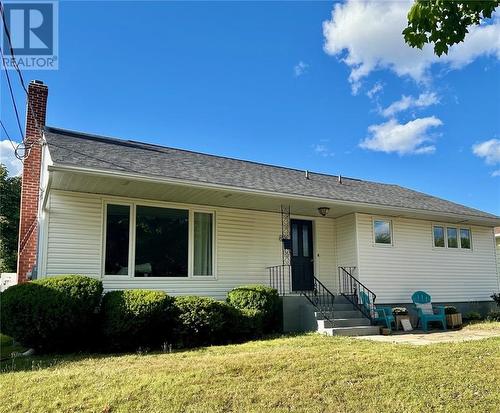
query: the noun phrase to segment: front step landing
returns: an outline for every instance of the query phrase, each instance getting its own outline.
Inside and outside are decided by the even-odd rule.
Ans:
[[[363,316],[363,314],[358,310],[343,296],[336,296],[332,311],[318,311],[314,313],[317,325],[317,331],[323,334],[334,336],[357,336],[380,335],[380,326],[372,326],[369,319]]]
[[[318,328],[318,332],[331,336],[363,336],[380,335],[380,326],[369,326],[342,327],[326,328],[321,331]]]

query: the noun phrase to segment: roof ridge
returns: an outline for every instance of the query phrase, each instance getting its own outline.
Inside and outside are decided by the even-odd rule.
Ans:
[[[110,142],[130,147],[137,147],[138,145],[163,149],[172,150],[199,155],[207,156],[216,158],[248,163],[267,167],[276,168],[303,173],[307,172],[311,174],[322,176],[338,178],[340,175],[336,175],[308,170],[278,165],[256,161],[225,156],[191,150],[138,141],[88,133],[67,129],[50,126],[45,126],[44,129],[48,132],[57,133],[72,136],[77,138],[88,139],[104,142]],[[394,186],[394,184],[383,183],[344,176],[342,174],[341,178],[352,181],[377,184],[379,185]],[[148,148],[142,148],[149,150],[155,150]]]

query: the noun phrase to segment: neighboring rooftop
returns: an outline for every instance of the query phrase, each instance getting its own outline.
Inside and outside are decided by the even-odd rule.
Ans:
[[[307,180],[305,171],[183,150],[128,140],[123,140],[77,132],[51,127],[45,127],[45,136],[54,165],[67,166],[76,166],[91,169],[117,171],[154,177],[171,178],[201,183],[206,183],[292,195],[316,197],[327,199],[406,208],[487,218],[499,218],[491,214],[395,185],[378,183],[343,177],[340,184],[337,176],[310,172]]]

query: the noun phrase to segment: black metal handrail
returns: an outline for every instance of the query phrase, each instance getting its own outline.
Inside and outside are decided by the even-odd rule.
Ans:
[[[372,321],[373,319],[373,310],[376,298],[376,294],[362,283],[353,275],[356,270],[356,267],[338,267],[339,275],[339,291],[346,299],[352,303],[354,307],[360,311],[363,315]]]
[[[299,294],[304,296],[326,320],[333,322],[334,303],[335,295],[320,281],[313,275],[311,289],[303,290],[292,290],[292,269],[291,265],[278,265],[276,266],[267,267],[269,274],[269,283],[271,287],[275,288],[280,296],[291,294]]]
[[[289,294],[291,291],[291,265],[277,265],[273,266],[267,267],[269,274],[269,285],[277,290],[279,295],[281,296]]]
[[[313,289],[311,290],[301,291],[301,293],[318,311],[325,319],[333,323],[334,321],[334,305],[335,295],[322,283],[313,275]]]

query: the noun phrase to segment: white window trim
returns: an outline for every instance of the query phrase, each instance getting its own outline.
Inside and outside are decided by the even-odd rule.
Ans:
[[[434,223],[431,225],[432,239],[432,247],[434,250],[441,251],[445,250],[450,251],[472,252],[474,247],[473,236],[473,232],[471,227],[457,224]],[[442,227],[444,231],[444,247],[439,247],[435,245],[434,230],[435,227]],[[457,231],[457,237],[458,247],[448,247],[448,228],[455,228]],[[463,248],[461,242],[461,229],[465,229],[469,231],[470,241],[470,248]]]
[[[191,208],[193,209],[189,209],[189,258],[188,269],[189,267],[188,275],[196,279],[213,279],[217,277],[215,275],[216,271],[216,213],[214,210],[210,210],[195,208]],[[202,275],[194,274],[194,213],[203,213],[212,215],[212,275]]]
[[[138,282],[148,280],[156,281],[181,280],[217,280],[217,248],[216,241],[217,225],[216,212],[214,209],[182,204],[169,203],[165,202],[145,201],[131,201],[109,198],[102,201],[103,220],[102,243],[101,278],[108,280],[131,280]],[[188,272],[187,276],[155,277],[135,277],[135,256],[136,234],[136,210],[137,206],[148,206],[162,208],[180,209],[188,211]],[[128,275],[113,275],[105,274],[106,246],[107,208],[107,204],[124,205],[130,206],[129,250]],[[208,213],[212,214],[212,275],[193,275],[194,263],[194,212]]]
[[[472,251],[473,249],[474,244],[473,241],[472,230],[470,227],[464,226],[459,226],[458,229],[458,237],[459,249],[465,251]],[[462,247],[461,238],[461,230],[463,229],[468,230],[469,232],[469,240],[470,246],[471,247],[467,248]]]
[[[453,226],[451,225],[446,227],[446,244],[449,249],[460,249],[460,242],[459,237],[460,227],[458,226]],[[449,244],[449,234],[448,232],[450,229],[455,230],[456,234],[456,238],[457,246],[455,247],[451,247],[447,244]]]
[[[445,225],[437,224],[433,224],[432,227],[432,244],[433,248],[438,249],[446,249],[447,245],[446,227]],[[444,245],[442,246],[436,246],[435,239],[435,234],[434,229],[437,227],[439,227],[443,229],[443,237]]]
[[[383,217],[372,217],[372,242],[373,246],[383,248],[390,248],[394,247],[394,233],[393,220],[389,218]],[[389,222],[390,231],[391,243],[387,244],[383,243],[377,243],[376,241],[375,230],[375,221],[382,221]]]

